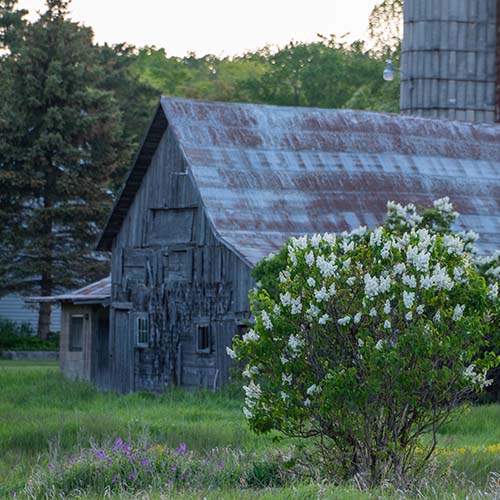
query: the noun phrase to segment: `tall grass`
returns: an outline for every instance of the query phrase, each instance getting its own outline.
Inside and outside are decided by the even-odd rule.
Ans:
[[[46,462],[48,448],[57,444],[63,453],[88,446],[93,442],[108,441],[118,436],[135,438],[145,434],[151,441],[175,448],[181,441],[186,442],[191,450],[203,451],[216,447],[230,446],[250,451],[264,448],[271,442],[272,436],[260,437],[251,433],[245,423],[241,411],[241,401],[228,393],[221,393],[170,391],[159,398],[146,393],[138,393],[122,396],[110,393],[98,393],[90,383],[67,381],[59,372],[56,365],[24,364],[16,368],[13,363],[0,362],[0,483],[23,480],[30,466],[38,461]]]
[[[70,382],[63,378],[55,363],[0,362],[0,491],[23,488],[35,465],[46,468],[51,454],[70,454],[96,444],[110,442],[119,436],[132,441],[141,440],[171,448],[177,447],[180,442],[185,442],[189,449],[202,454],[216,447],[238,450],[248,454],[262,454],[275,446],[272,435],[259,436],[250,432],[241,413],[242,397],[228,390],[222,393],[169,391],[159,397],[144,393],[121,396],[110,393],[98,393],[90,383]],[[500,498],[496,473],[500,472],[500,446],[495,447],[500,441],[500,405],[486,405],[472,408],[443,428],[439,436],[439,447],[434,463],[434,473],[427,476],[425,484],[409,492],[401,492],[391,489],[361,493],[354,484],[341,487],[303,482],[278,489],[265,488],[255,491],[229,487],[224,490],[212,491],[172,491],[168,498],[307,498],[437,498]],[[149,491],[139,498],[160,498],[158,491]],[[126,498],[125,493],[117,497],[109,491],[108,497]],[[80,498],[87,498],[86,493],[82,491]]]

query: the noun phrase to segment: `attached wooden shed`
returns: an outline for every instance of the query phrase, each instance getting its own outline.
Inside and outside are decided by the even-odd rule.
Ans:
[[[111,355],[109,347],[109,308],[111,292],[111,276],[70,293],[51,297],[39,297],[33,300],[40,302],[49,302],[60,303],[61,309],[60,367],[64,375],[71,379],[89,380],[95,382],[101,389],[110,389],[109,378]]]
[[[247,294],[253,283],[250,272],[257,261],[280,248],[291,235],[320,232],[339,232],[363,225],[371,227],[383,221],[387,200],[428,205],[435,199],[448,195],[462,215],[458,226],[480,232],[484,252],[500,248],[500,127],[364,112],[209,102],[163,97],[101,237],[98,249],[112,251],[112,282],[110,320],[110,388],[120,392],[139,390],[161,391],[169,383],[187,387],[218,387],[229,380],[230,364],[225,350],[234,335],[242,332],[250,315]]]

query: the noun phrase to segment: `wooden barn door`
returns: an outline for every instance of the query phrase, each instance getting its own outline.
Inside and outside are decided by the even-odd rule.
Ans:
[[[110,356],[109,333],[110,328],[109,307],[99,309],[95,312],[92,362],[92,379],[100,389],[111,389],[110,376]]]
[[[132,335],[131,315],[129,310],[125,309],[116,309],[112,309],[111,318],[112,341],[111,345],[112,383],[111,389],[121,393],[127,393],[134,390],[134,345]]]

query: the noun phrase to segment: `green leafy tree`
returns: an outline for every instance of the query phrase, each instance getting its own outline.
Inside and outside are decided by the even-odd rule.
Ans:
[[[372,57],[363,43],[357,42],[349,45],[333,37],[329,38],[322,37],[318,43],[291,43],[275,53],[268,53],[263,60],[265,64],[263,72],[241,82],[239,86],[248,89],[248,98],[253,102],[293,106],[302,106],[332,108],[343,108],[352,107],[366,109],[377,109],[381,101],[388,98],[397,105],[384,106],[390,110],[398,110],[399,93],[395,98],[386,92],[387,87],[381,77],[385,63]],[[360,97],[360,90],[363,94],[363,101]]]
[[[252,429],[262,433],[275,429],[288,436],[312,439],[320,464],[334,481],[356,476],[360,483],[369,486],[395,480],[398,485],[421,471],[437,444],[437,432],[472,393],[479,392],[491,382],[487,378],[488,369],[499,364],[497,354],[491,352],[491,346],[498,346],[498,284],[488,286],[475,263],[470,235],[455,234],[449,228],[456,215],[448,199],[436,200],[433,208],[423,212],[411,205],[405,207],[389,202],[387,223],[371,231],[363,227],[337,237],[331,234],[292,238],[278,256],[260,265],[260,272],[279,271],[274,280],[263,282],[252,297],[255,326],[240,339],[234,341],[234,350],[228,349],[228,355],[247,365],[243,373],[248,379],[244,412]],[[421,439],[424,433],[430,433],[430,444]],[[278,291],[262,287],[273,284]]]
[[[374,53],[381,57],[390,57],[398,61],[400,56],[403,33],[403,0],[383,0],[372,9],[369,20],[369,32],[370,38],[374,45]]]
[[[183,97],[294,106],[308,106],[330,108],[349,108],[399,112],[399,85],[397,81],[388,83],[381,78],[386,61],[376,56],[361,42],[349,44],[335,38],[320,37],[319,42],[309,43],[291,42],[277,51],[267,47],[235,57],[218,58],[212,55],[200,57],[190,53],[184,58],[168,57],[165,50],[152,47],[141,49],[132,65],[133,72],[139,78],[165,94]]]
[[[68,20],[68,0],[47,0],[47,9],[35,22],[26,25],[13,39],[15,43],[7,46],[8,52],[1,62],[3,81],[0,110],[0,218],[5,224],[2,228],[0,284],[2,290],[47,296],[107,272],[108,261],[96,258],[93,250],[99,226],[103,223],[112,201],[108,185],[113,174],[129,154],[130,146],[124,138],[121,111],[112,92],[104,88],[105,75],[99,62],[102,55],[92,43],[92,31]],[[43,339],[48,336],[50,324],[50,304],[45,303],[40,306],[39,334]]]

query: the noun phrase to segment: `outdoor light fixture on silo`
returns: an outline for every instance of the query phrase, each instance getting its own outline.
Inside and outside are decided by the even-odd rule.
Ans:
[[[393,81],[395,77],[395,71],[401,72],[402,71],[398,68],[393,67],[392,59],[391,61],[390,59],[386,61],[386,67],[383,73],[383,79],[386,81]]]

